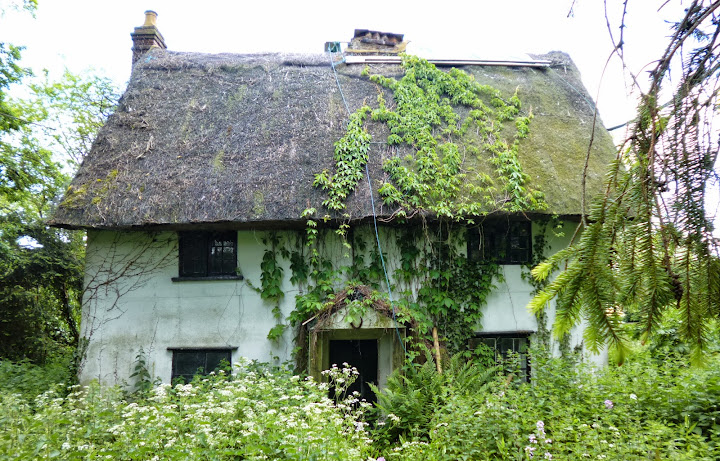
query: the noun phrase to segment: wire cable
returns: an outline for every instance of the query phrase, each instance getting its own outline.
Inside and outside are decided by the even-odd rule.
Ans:
[[[379,234],[374,200],[370,174],[369,171],[368,163],[366,160],[365,165],[365,173],[369,192],[371,208],[372,212],[374,229],[378,251],[385,279],[392,313],[392,317],[396,333],[399,341],[403,348],[405,355],[407,355],[407,350],[403,338],[401,337],[396,316],[395,304],[393,299],[391,286],[382,250]],[[333,52],[328,52],[330,56],[330,62],[339,91],[344,104],[349,116],[352,114],[343,92],[333,58]],[[345,62],[343,58],[340,62]]]

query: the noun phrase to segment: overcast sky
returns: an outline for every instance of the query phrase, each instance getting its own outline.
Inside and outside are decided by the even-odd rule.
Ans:
[[[596,97],[603,67],[612,48],[601,0],[537,0],[473,1],[444,0],[429,2],[380,1],[368,0],[358,2],[296,1],[261,1],[133,0],[113,1],[87,0],[40,0],[35,19],[26,13],[7,11],[0,21],[0,41],[25,46],[22,63],[38,72],[47,67],[53,75],[60,75],[64,66],[77,73],[92,67],[109,76],[123,89],[131,70],[130,31],[144,22],[144,11],[150,9],[158,12],[158,26],[170,50],[185,51],[248,53],[261,51],[322,52],[325,41],[348,41],[357,27],[404,34],[411,43],[408,51],[424,56],[495,58],[559,50],[569,53],[581,71],[584,82],[592,96]],[[627,58],[635,73],[662,52],[668,29],[663,17],[678,18],[678,5],[666,6],[659,14],[656,9],[662,2],[630,0],[625,38]],[[606,74],[598,102],[605,125],[609,127],[625,122],[632,114],[632,103],[627,103],[622,69],[616,59]],[[618,33],[617,26],[622,0],[608,0],[614,34]],[[8,5],[19,0],[0,0],[0,5]],[[574,14],[567,17],[572,5]]]

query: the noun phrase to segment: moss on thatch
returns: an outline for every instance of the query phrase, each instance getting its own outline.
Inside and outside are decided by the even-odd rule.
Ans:
[[[118,108],[99,135],[52,220],[52,224],[67,227],[128,228],[137,226],[204,223],[232,223],[237,226],[298,221],[302,211],[309,207],[320,209],[325,194],[313,186],[313,175],[333,165],[333,145],[344,133],[347,116],[327,55],[292,55],[270,54],[247,55],[179,53],[156,49],[144,56],[134,67],[132,78]],[[532,109],[534,116],[529,137],[522,141],[519,157],[534,189],[544,192],[550,214],[577,215],[581,213],[581,174],[591,134],[594,108],[573,64],[560,52],[540,57],[557,63],[549,68],[467,66],[462,69],[474,75],[478,82],[491,85],[509,96],[517,89],[524,109]],[[339,65],[339,79],[351,111],[366,103],[374,105],[379,91],[385,91],[360,75],[364,66]],[[598,191],[606,165],[613,155],[612,142],[599,120],[589,166],[588,191]],[[379,123],[368,126],[374,135],[369,164],[375,192],[386,175],[380,167],[392,151],[382,143],[387,134]],[[347,211],[353,219],[361,219],[371,214],[368,188],[362,183],[347,201]],[[399,78],[403,70],[397,65],[374,65],[371,72]],[[376,200],[378,214],[388,216],[395,210],[383,208],[380,200]],[[106,180],[115,171],[111,188]]]

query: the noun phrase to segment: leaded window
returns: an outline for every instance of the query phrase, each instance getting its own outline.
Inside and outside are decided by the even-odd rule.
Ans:
[[[500,264],[525,264],[532,261],[532,242],[531,223],[527,221],[512,221],[486,221],[480,227],[468,229],[468,258],[473,261],[490,261]]]
[[[481,333],[475,338],[471,339],[469,345],[471,350],[475,350],[478,346],[482,345],[487,346],[490,350],[494,352],[496,361],[504,366],[510,372],[518,371],[520,380],[528,381],[530,377],[530,365],[528,355],[528,350],[530,345],[529,332],[511,332],[509,333]]]
[[[179,232],[179,250],[180,262],[179,273],[180,277],[199,277],[232,276],[236,275],[237,261],[237,232],[232,231],[224,232]]]
[[[195,375],[206,375],[221,368],[226,367],[231,365],[231,349],[173,349],[172,368],[171,380],[174,381],[178,378],[182,378],[187,382],[191,381]]]

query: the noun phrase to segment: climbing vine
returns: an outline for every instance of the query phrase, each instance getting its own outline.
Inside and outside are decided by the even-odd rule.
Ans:
[[[370,145],[371,136],[363,125],[370,110],[370,106],[364,106],[351,115],[347,127],[346,134],[339,140],[335,144],[334,158],[336,166],[336,174],[330,174],[327,170],[315,175],[314,186],[319,187],[328,192],[328,197],[322,205],[330,210],[337,211],[345,209],[345,200],[355,188],[357,183],[363,177],[363,169],[368,160],[368,153]]]
[[[478,261],[470,260],[460,253],[459,248],[464,242],[465,233],[458,229],[445,229],[441,226],[435,235],[427,235],[428,230],[418,227],[408,228],[398,233],[396,244],[400,254],[400,267],[393,273],[399,298],[398,305],[406,310],[414,320],[421,335],[427,334],[433,327],[438,327],[447,347],[453,352],[466,350],[469,340],[482,318],[482,311],[487,297],[494,287],[493,282],[501,277],[500,266],[490,261]]]
[[[282,335],[286,326],[283,321],[284,319],[280,304],[285,295],[282,286],[284,274],[284,270],[279,261],[279,253],[286,255],[287,250],[279,250],[281,244],[280,237],[275,233],[270,233],[263,241],[266,248],[260,267],[261,271],[261,283],[260,287],[256,287],[248,281],[249,286],[259,293],[261,298],[273,305],[272,312],[277,324],[269,331],[267,336],[269,340],[277,341]]]
[[[336,230],[348,252],[343,264],[326,256],[321,248],[329,229],[317,220],[317,209],[309,208],[302,214],[307,223],[300,245],[281,254],[290,262],[291,282],[299,288],[295,309],[286,320],[295,327],[328,306],[328,301],[344,283],[350,288],[361,285],[380,291],[383,287],[397,294],[393,307],[398,319],[412,321],[421,336],[439,332],[447,348],[453,351],[466,350],[469,337],[481,321],[483,308],[496,280],[502,277],[498,265],[487,261],[470,261],[462,253],[466,224],[474,224],[478,218],[499,211],[509,213],[544,210],[546,206],[542,193],[532,188],[519,160],[520,140],[529,136],[532,111],[524,111],[517,91],[507,99],[496,88],[476,82],[472,76],[458,69],[445,72],[418,57],[404,56],[401,61],[405,73],[399,80],[363,72],[373,83],[392,92],[393,102],[388,104],[384,91],[380,90],[375,109],[365,105],[350,115],[345,134],[334,145],[334,166],[315,175],[313,184],[327,193],[322,207],[344,220]],[[385,272],[378,247],[369,244],[371,235],[356,235],[345,212],[346,202],[364,176],[372,140],[369,124],[384,124],[388,130],[387,143],[394,153],[381,165],[387,175],[378,188],[384,205],[393,208],[392,219],[401,220],[421,212],[422,221],[397,230],[393,251],[399,263],[387,270],[391,286],[385,287]],[[277,263],[276,244],[271,241],[262,263],[261,296],[278,304],[282,295],[276,292],[283,274]],[[348,312],[353,319],[368,303],[350,301]],[[433,216],[434,226],[427,225],[426,216]]]
[[[369,113],[373,122],[383,122],[389,129],[387,143],[399,152],[384,161],[383,168],[390,178],[382,184],[379,191],[385,204],[399,207],[398,218],[419,210],[429,211],[438,216],[460,220],[497,211],[516,212],[546,209],[543,194],[529,186],[529,178],[522,170],[518,156],[519,140],[528,136],[532,113],[521,114],[521,102],[517,93],[506,100],[496,88],[476,82],[472,76],[458,69],[444,72],[425,60],[412,56],[404,56],[402,63],[405,73],[400,80],[372,74],[369,80],[392,91],[395,108],[390,108],[382,92],[378,95],[378,107],[372,110],[367,104],[351,114],[345,135],[335,143],[334,172],[325,170],[315,176],[314,185],[329,193],[322,205],[333,212],[345,209],[345,201],[362,178],[372,137],[364,126]],[[509,122],[514,122],[514,134],[506,135]]]
[[[379,189],[385,203],[402,207],[401,215],[413,210],[428,210],[439,216],[459,220],[496,211],[514,212],[545,209],[542,193],[528,187],[528,177],[522,170],[518,157],[519,140],[528,135],[532,112],[521,115],[521,101],[516,93],[506,101],[499,91],[490,86],[477,83],[472,76],[458,69],[443,72],[430,63],[417,57],[405,56],[402,61],[406,74],[399,80],[373,74],[370,80],[393,91],[395,107],[391,110],[382,94],[378,98],[379,107],[372,112],[372,120],[386,123],[390,132],[387,141],[390,146],[407,146],[411,147],[409,154],[394,156],[385,161],[383,167],[390,177]],[[515,121],[515,134],[504,137],[506,123]],[[462,117],[454,107],[465,108],[466,115]]]
[[[482,317],[482,307],[500,273],[497,265],[487,262],[470,261],[458,253],[459,244],[449,236],[464,236],[464,232],[449,228],[452,222],[471,224],[478,217],[495,212],[522,212],[546,209],[542,193],[531,188],[528,177],[522,170],[518,155],[520,140],[528,136],[533,116],[531,110],[523,113],[518,91],[507,99],[495,88],[477,83],[472,76],[459,69],[444,72],[425,60],[407,55],[401,59],[405,74],[399,79],[370,74],[367,68],[361,73],[379,86],[392,91],[393,105],[387,103],[384,92],[380,91],[375,110],[365,105],[350,116],[346,134],[335,145],[335,167],[332,173],[326,170],[316,175],[314,184],[329,194],[323,205],[330,211],[344,210],[345,201],[362,177],[367,161],[371,137],[365,126],[368,113],[373,123],[384,123],[389,131],[387,142],[396,152],[382,163],[388,178],[378,188],[385,206],[395,207],[394,218],[402,219],[421,211],[434,216],[440,235],[434,235],[426,225],[398,238],[397,245],[400,250],[400,267],[394,272],[395,289],[400,289],[399,306],[412,314],[423,334],[433,328],[441,328],[447,345],[456,350],[461,348]],[[367,276],[376,274],[370,268],[353,270],[353,274]],[[365,262],[360,255],[359,267]]]
[[[313,208],[307,208],[301,216],[306,219],[305,233],[298,250],[290,251],[291,282],[301,289],[301,293],[296,298],[296,309],[289,315],[288,320],[292,326],[297,326],[309,317],[323,309],[329,296],[334,292],[341,280],[341,275],[346,270],[342,268],[336,269],[330,259],[322,254],[320,246],[321,238],[321,232],[326,232],[326,229],[318,229],[318,223],[313,217],[317,211]]]

